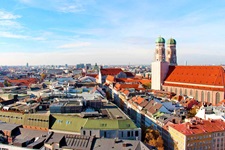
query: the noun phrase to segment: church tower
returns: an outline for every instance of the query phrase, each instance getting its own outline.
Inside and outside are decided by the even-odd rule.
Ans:
[[[176,66],[177,64],[176,49],[176,40],[172,38],[171,38],[168,40],[167,41],[166,57],[166,61],[170,64],[168,65]]]
[[[160,37],[157,38],[155,44],[156,42],[155,55],[155,61],[157,61],[164,62],[165,60],[165,39],[164,38],[160,36]]]
[[[155,90],[162,90],[162,85],[167,74],[169,67],[169,63],[165,61],[165,39],[162,37],[158,37],[156,40],[155,57],[155,59],[153,63],[152,61],[151,68],[151,88]]]

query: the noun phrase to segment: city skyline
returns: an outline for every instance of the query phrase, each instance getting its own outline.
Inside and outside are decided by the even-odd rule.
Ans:
[[[177,49],[178,65],[185,65],[187,63],[191,65],[201,65],[224,64],[223,59],[224,53],[223,49],[224,35],[223,25],[225,22],[223,15],[225,2],[221,1],[213,2],[206,2],[202,0],[197,2],[192,0],[179,2],[172,0],[164,2],[150,1],[146,0],[140,1],[117,0],[113,1],[88,0],[84,1],[80,0],[16,0],[9,1],[0,1],[0,50],[1,54],[0,65],[24,65],[28,62],[31,65],[49,65],[87,63],[95,63],[108,65],[127,64],[151,64],[154,58],[155,44],[155,40],[159,35],[166,39],[175,38],[177,42]]]

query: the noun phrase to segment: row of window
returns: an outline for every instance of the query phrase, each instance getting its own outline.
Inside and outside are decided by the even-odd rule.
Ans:
[[[213,137],[221,136],[225,136],[224,135],[223,131],[222,133],[217,132],[219,133],[213,133]]]
[[[134,131],[127,131],[126,133],[126,137],[133,137],[135,133],[135,137],[137,137],[139,134],[138,130],[137,132],[136,130],[134,134]],[[121,132],[121,137],[124,137],[124,132]]]
[[[187,148],[187,150],[208,150],[206,149],[211,150],[211,146],[207,145],[209,146],[204,146],[192,148]]]
[[[49,122],[49,120],[38,119],[32,118],[28,118],[29,121],[34,121],[45,122]]]
[[[221,99],[220,98],[220,94],[217,92],[215,97],[216,101],[216,103],[219,103]],[[204,91],[201,91],[201,101],[204,102],[205,100],[205,95]],[[211,102],[211,96],[210,92],[207,92],[207,102]],[[198,90],[196,90],[195,95],[196,99],[198,99],[198,94],[199,94]],[[194,90],[190,90],[190,91],[189,95],[194,96],[193,91]],[[180,88],[179,94],[182,95],[183,95],[183,91],[182,93],[183,90]],[[188,95],[187,90],[186,88],[184,91],[184,95]],[[174,92],[177,94],[178,94],[177,89],[176,87]],[[172,88],[170,88],[170,92],[173,92]],[[166,91],[168,91],[168,87],[166,87]]]
[[[14,116],[12,116],[0,115],[1,118],[10,118],[14,119],[12,118],[18,119],[22,119],[22,117]]]
[[[211,136],[211,134],[207,135],[199,136],[189,137],[187,138],[188,142],[190,140],[200,140],[198,139],[202,140],[200,139],[210,138]]]

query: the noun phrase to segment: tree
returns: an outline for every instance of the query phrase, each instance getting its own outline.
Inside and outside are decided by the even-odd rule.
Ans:
[[[152,146],[156,147],[158,150],[164,150],[163,144],[163,140],[159,132],[159,131],[152,129],[152,127],[148,127],[145,131],[144,136],[145,134],[144,138],[144,142],[149,145]]]
[[[195,107],[191,108],[188,112],[188,113],[187,117],[190,118],[194,117],[196,115],[197,111],[196,109],[198,108]]]
[[[4,86],[7,86],[5,87],[11,86],[11,83],[6,80],[4,82]]]
[[[151,82],[147,83],[144,83],[143,86],[145,89],[151,89]]]

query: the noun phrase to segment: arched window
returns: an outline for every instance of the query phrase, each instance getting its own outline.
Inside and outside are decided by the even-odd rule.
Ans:
[[[198,91],[196,90],[195,98],[198,100]]]
[[[190,96],[192,96],[192,90],[190,90]]]
[[[210,92],[208,92],[207,95],[207,102],[210,103]]]
[[[172,92],[172,87],[170,87],[170,92]]]
[[[175,92],[177,95],[177,88],[175,88]]]
[[[180,89],[180,95],[182,95],[182,89]]]
[[[201,101],[204,102],[204,92],[202,90],[201,95]]]
[[[185,93],[183,94],[187,95],[187,89],[185,89]]]
[[[217,91],[216,96],[216,103],[217,105],[220,101],[220,95]]]

